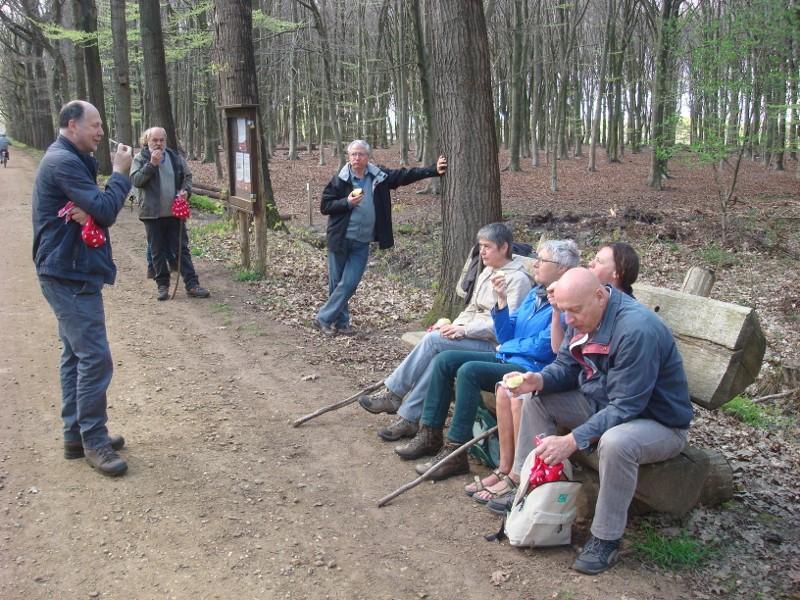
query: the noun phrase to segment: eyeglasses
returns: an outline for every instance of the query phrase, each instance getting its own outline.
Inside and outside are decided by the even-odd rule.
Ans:
[[[538,264],[543,262],[550,263],[558,265],[561,265],[558,261],[547,259],[542,258],[538,256],[534,258],[533,259],[534,264]]]
[[[351,152],[350,151],[349,156],[356,157],[363,157],[367,156],[367,153],[363,152]]]

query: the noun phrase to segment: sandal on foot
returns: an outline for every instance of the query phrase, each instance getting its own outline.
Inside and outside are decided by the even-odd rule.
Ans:
[[[494,486],[496,489],[489,489],[488,487],[472,496],[473,500],[481,504],[486,504],[492,500],[511,494],[515,494],[518,486],[508,475],[502,474],[500,482]],[[485,493],[487,495],[477,495],[480,493]]]
[[[485,490],[488,486],[497,484],[504,479],[502,478],[508,476],[499,470],[499,468],[494,470],[482,480],[477,474],[474,478],[474,482],[465,486],[465,491],[468,496],[472,496],[476,493]],[[491,478],[493,475],[497,481],[493,483],[484,483],[484,480]]]

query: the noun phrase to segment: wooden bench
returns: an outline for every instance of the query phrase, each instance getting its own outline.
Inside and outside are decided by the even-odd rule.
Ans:
[[[640,284],[634,285],[634,292],[638,300],[658,313],[672,331],[683,358],[692,400],[703,409],[714,410],[745,390],[757,377],[764,355],[766,344],[755,310],[705,297],[713,284],[713,273],[694,267],[689,270],[681,292]],[[732,498],[733,490],[733,469],[719,450],[688,446],[678,457],[662,462],[640,467],[634,510],[646,509],[682,516],[698,504],[715,505]],[[581,471],[584,501],[582,515],[592,514],[598,488],[597,455],[578,453],[573,458],[579,463],[592,468]],[[412,347],[425,332],[410,332],[401,338]]]

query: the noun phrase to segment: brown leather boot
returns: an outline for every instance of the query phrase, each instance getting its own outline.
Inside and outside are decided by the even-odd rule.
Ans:
[[[425,425],[421,425],[415,437],[405,445],[399,446],[394,449],[396,454],[405,460],[414,460],[426,456],[434,455],[441,449],[443,442],[443,430],[440,428],[432,428]]]
[[[454,458],[450,458],[429,475],[429,479],[434,481],[449,478],[449,477],[469,473],[470,469],[469,465],[467,452],[463,452]],[[418,474],[422,475],[432,466],[446,457],[451,453],[459,448],[461,444],[447,442],[441,450],[441,451],[428,462],[416,465],[415,470]]]

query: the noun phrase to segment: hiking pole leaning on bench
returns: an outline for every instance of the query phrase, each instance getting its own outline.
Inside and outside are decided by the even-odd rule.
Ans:
[[[446,461],[466,451],[472,446],[490,436],[498,430],[498,426],[495,426],[484,432],[465,443],[444,458],[433,465],[423,474],[413,481],[402,486],[390,494],[381,499],[378,503],[378,507],[382,507],[398,496],[418,485],[428,478],[430,474]]]
[[[325,413],[341,408],[356,401],[361,395],[370,393],[378,389],[383,385],[384,381],[382,380],[363,389],[346,399],[321,408],[294,421],[292,425],[296,427],[305,422]]]

